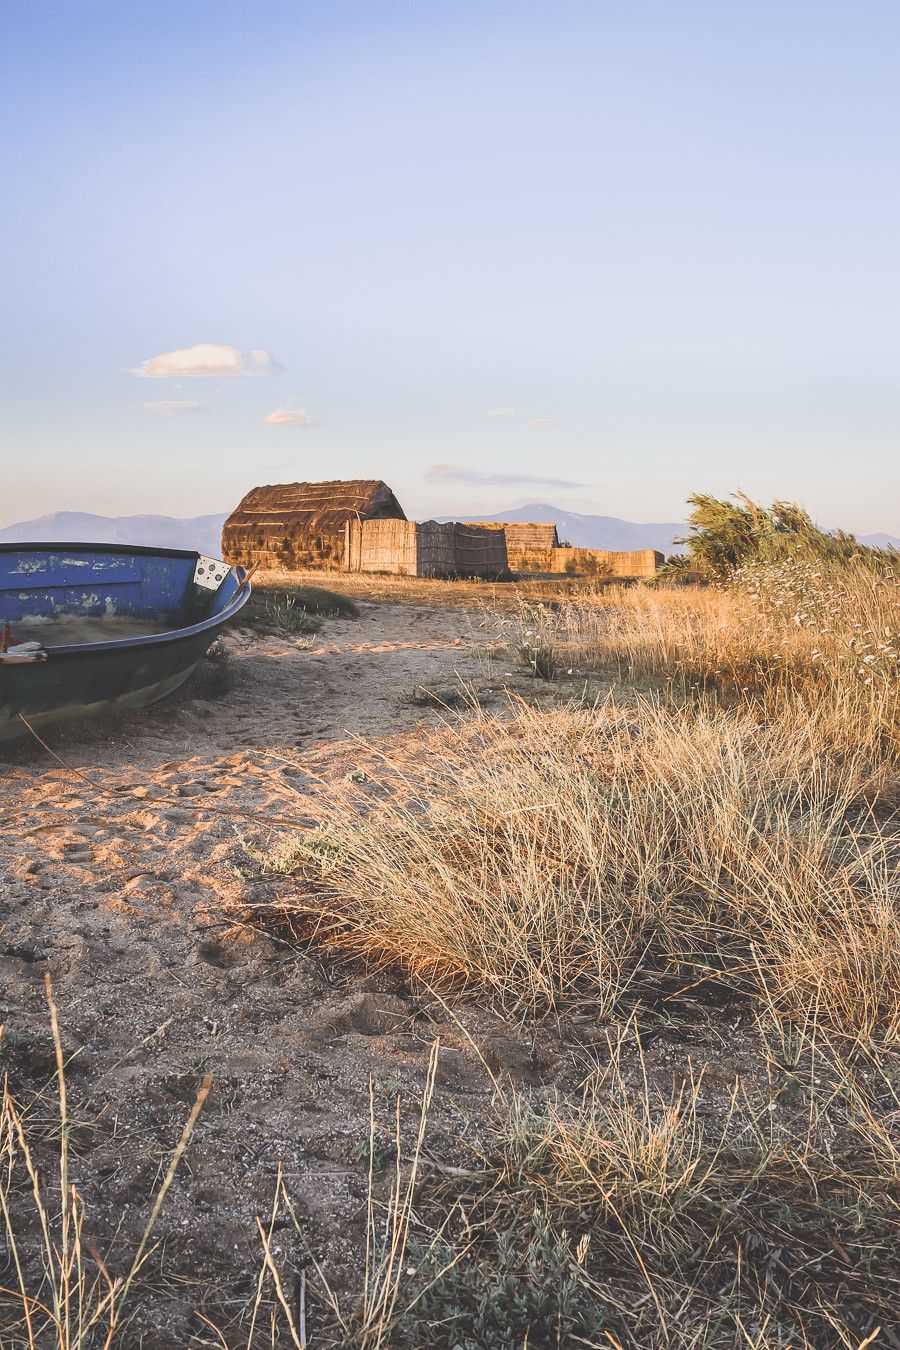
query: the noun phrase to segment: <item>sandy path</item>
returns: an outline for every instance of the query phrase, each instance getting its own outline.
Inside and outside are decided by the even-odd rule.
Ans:
[[[290,638],[258,637],[245,628],[225,634],[231,688],[227,697],[209,696],[206,690],[215,683],[204,670],[184,692],[146,712],[54,732],[53,741],[74,765],[116,768],[140,773],[170,761],[208,759],[254,746],[295,749],[352,735],[376,736],[414,727],[423,710],[410,701],[418,685],[437,679],[451,683],[457,672],[465,679],[478,674],[483,666],[472,648],[491,644],[492,636],[477,614],[404,605],[362,604],[359,619],[329,619],[305,650]],[[39,773],[47,760],[26,743],[0,744],[0,774],[19,763]]]
[[[172,1192],[160,1229],[167,1239],[157,1273],[161,1292],[144,1315],[154,1347],[186,1346],[195,1307],[210,1307],[220,1319],[239,1313],[258,1254],[252,1219],[269,1205],[276,1166],[281,1161],[315,1245],[338,1281],[358,1275],[360,1227],[364,1205],[369,1074],[390,1091],[416,1098],[436,1030],[445,1042],[435,1128],[457,1141],[471,1128],[469,1104],[484,1103],[491,1087],[477,1056],[453,1020],[430,1015],[397,979],[338,972],[249,930],[239,919],[264,884],[249,878],[239,836],[259,826],[179,807],[198,803],[302,818],[305,761],[319,772],[346,772],[364,751],[353,738],[400,735],[439,715],[411,700],[418,685],[477,677],[485,660],[472,646],[492,639],[470,614],[405,606],[366,605],[361,619],[328,621],[310,648],[241,631],[226,636],[230,689],[214,691],[208,672],[179,697],[160,708],[50,736],[69,763],[128,796],[106,797],[27,743],[0,751],[0,866],[4,878],[0,943],[7,1065],[22,1091],[41,1086],[52,1073],[41,984],[42,971],[51,970],[71,1052],[70,1082],[85,1121],[75,1168],[94,1228],[103,1235],[123,1219],[122,1255],[147,1215],[147,1195],[205,1071],[217,1080],[183,1176]],[[547,1078],[554,1059],[487,1014],[463,1013],[490,1062],[535,1085]]]

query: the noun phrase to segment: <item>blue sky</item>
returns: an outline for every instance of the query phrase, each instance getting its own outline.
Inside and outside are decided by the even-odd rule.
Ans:
[[[536,500],[638,520],[680,520],[690,490],[799,498],[824,524],[900,533],[900,173],[900,7],[894,4],[675,2],[416,3],[40,3],[4,6],[0,23],[0,152],[3,156],[0,447],[4,462],[0,523],[59,509],[192,514],[229,508],[255,482],[367,475],[389,480],[411,514],[464,514]],[[154,363],[156,357],[212,343],[241,375],[146,374],[189,368],[192,358]]]

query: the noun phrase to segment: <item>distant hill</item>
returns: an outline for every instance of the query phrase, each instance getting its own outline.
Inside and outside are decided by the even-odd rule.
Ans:
[[[676,550],[675,539],[687,533],[688,525],[681,523],[634,523],[611,517],[572,513],[546,503],[540,503],[498,512],[487,512],[467,517],[457,517],[463,521],[495,520],[511,522],[556,521],[559,538],[576,547],[586,547],[604,550],[627,551],[653,548],[667,554]],[[446,521],[454,517],[442,517]]]
[[[194,550],[212,556],[219,556],[221,548],[221,533],[226,513],[183,519],[164,516],[145,515],[109,517],[77,512],[59,512],[36,519],[0,527],[0,543],[33,542],[70,542],[123,543],[156,547]]]
[[[556,521],[560,539],[574,546],[617,551],[626,551],[654,548],[666,555],[685,550],[674,541],[689,534],[689,526],[685,523],[637,523],[625,521],[618,518],[569,512],[547,503],[540,503],[498,512],[487,512],[466,517],[441,517],[442,520],[459,519],[463,521],[489,520],[515,522]],[[884,533],[858,536],[859,542],[869,547],[887,547],[900,548],[900,537]]]
[[[883,533],[877,533],[869,535],[863,536],[858,536],[860,542],[869,547],[878,548],[887,548],[900,549],[900,536]]]

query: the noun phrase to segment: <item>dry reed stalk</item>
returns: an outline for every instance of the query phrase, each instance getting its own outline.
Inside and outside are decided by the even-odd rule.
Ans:
[[[121,1330],[126,1295],[150,1253],[149,1243],[163,1204],[211,1086],[211,1079],[205,1078],[156,1196],[137,1250],[126,1277],[112,1277],[100,1255],[87,1242],[84,1232],[84,1205],[70,1174],[70,1122],[65,1074],[65,1062],[57,1008],[49,973],[44,978],[56,1067],[59,1137],[55,1171],[58,1179],[58,1211],[50,1206],[49,1195],[26,1131],[24,1117],[4,1081],[0,1115],[0,1203],[5,1239],[16,1275],[16,1287],[0,1289],[21,1310],[15,1324],[22,1323],[25,1346],[32,1350],[43,1350],[48,1336],[57,1350],[83,1350],[98,1344],[109,1350]],[[12,1202],[16,1197],[15,1174],[20,1167],[27,1181],[32,1214],[17,1213]],[[35,1219],[40,1235],[36,1250],[31,1243],[26,1250],[23,1231]],[[97,1273],[91,1273],[85,1254],[89,1254]],[[37,1273],[30,1266],[36,1259]]]
[[[379,1239],[374,1200],[375,1117],[374,1086],[370,1081],[370,1127],[369,1178],[367,1208],[366,1267],[361,1325],[357,1335],[358,1350],[382,1350],[394,1322],[404,1274],[404,1264],[407,1251],[427,1122],[433,1096],[440,1045],[436,1038],[431,1046],[413,1154],[405,1176],[402,1160],[401,1101],[397,1098],[395,1108],[394,1173],[383,1240]]]
[[[200,1114],[212,1088],[214,1080],[208,1073],[203,1078],[193,1105],[171,1157],[162,1181],[156,1193],[149,1217],[130,1267],[119,1292],[116,1314],[112,1319],[104,1350],[111,1344],[120,1323],[124,1301],[131,1286],[149,1254],[148,1245],[166,1197],[188,1145]]]
[[[370,1082],[369,1158],[366,1215],[366,1235],[361,1294],[352,1311],[345,1310],[317,1259],[307,1247],[304,1226],[293,1205],[279,1169],[268,1231],[257,1217],[257,1225],[263,1249],[263,1262],[258,1278],[245,1350],[252,1350],[254,1334],[267,1280],[271,1281],[291,1344],[299,1350],[306,1348],[305,1317],[297,1317],[286,1296],[283,1277],[271,1245],[272,1232],[282,1209],[286,1212],[318,1278],[321,1293],[338,1329],[341,1344],[359,1350],[383,1350],[394,1343],[392,1338],[399,1321],[427,1290],[420,1287],[405,1303],[402,1298],[409,1278],[406,1264],[412,1226],[416,1220],[414,1205],[419,1186],[428,1119],[434,1095],[440,1045],[437,1039],[432,1042],[419,1109],[418,1122],[411,1157],[404,1157],[402,1129],[402,1101],[396,1099],[394,1115],[394,1167],[389,1194],[383,1208],[377,1200],[376,1155],[377,1124],[374,1083]],[[445,1225],[440,1223],[430,1236],[429,1253],[440,1243]],[[435,1274],[436,1279],[465,1255],[464,1248]],[[273,1322],[273,1338],[278,1334]]]

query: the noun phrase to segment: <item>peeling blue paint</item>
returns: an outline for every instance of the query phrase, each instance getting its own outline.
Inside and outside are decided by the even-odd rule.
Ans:
[[[40,722],[112,708],[145,706],[177,688],[189,675],[221,628],[248,600],[250,587],[241,588],[244,569],[230,569],[217,590],[204,590],[193,582],[197,553],[97,545],[69,545],[62,555],[50,545],[0,545],[0,623],[30,627],[68,614],[113,619],[123,615],[155,621],[156,632],[124,638],[45,645],[46,661],[26,665],[0,664],[0,739],[20,732],[19,712]]]

